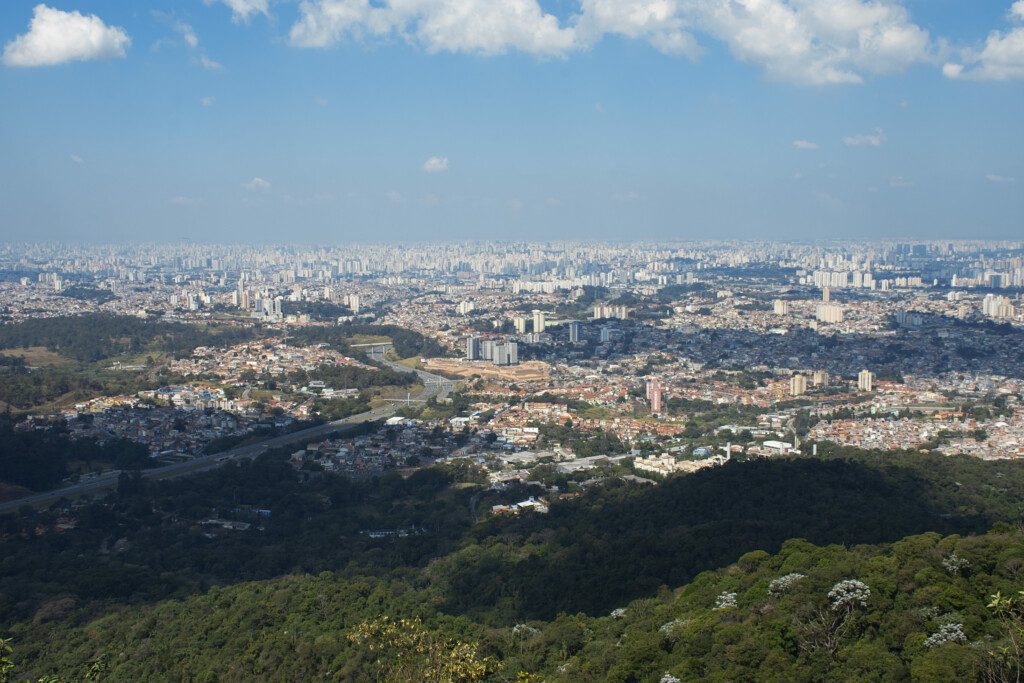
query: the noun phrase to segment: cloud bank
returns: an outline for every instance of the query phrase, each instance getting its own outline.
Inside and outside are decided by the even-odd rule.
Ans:
[[[123,28],[106,25],[97,15],[84,15],[76,11],[66,12],[40,4],[35,6],[28,32],[15,38],[5,45],[2,60],[5,65],[17,67],[33,67],[54,65],[75,61],[123,58],[132,41]]]

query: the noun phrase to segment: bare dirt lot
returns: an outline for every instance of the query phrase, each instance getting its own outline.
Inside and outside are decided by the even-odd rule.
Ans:
[[[548,380],[550,373],[550,366],[542,361],[530,361],[514,366],[496,366],[486,361],[470,361],[462,359],[453,359],[440,358],[436,359],[427,359],[423,368],[428,371],[437,371],[464,378],[468,378],[477,375],[485,379],[497,379],[518,382],[527,382]]]

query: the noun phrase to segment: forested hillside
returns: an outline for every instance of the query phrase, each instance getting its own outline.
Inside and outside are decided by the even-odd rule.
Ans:
[[[249,637],[245,618],[261,619],[272,642],[253,642],[247,671],[270,677],[281,665],[319,674],[373,659],[351,658],[345,629],[378,615],[422,616],[430,626],[443,622],[513,667],[553,676],[568,658],[604,632],[651,626],[637,617],[652,610],[665,624],[672,609],[703,626],[678,642],[688,657],[670,660],[678,645],[644,640],[648,658],[602,644],[571,664],[583,680],[610,665],[639,667],[641,681],[657,667],[678,670],[683,679],[704,667],[710,676],[722,648],[738,646],[757,664],[772,647],[783,664],[821,672],[840,665],[802,648],[798,637],[822,595],[845,576],[869,583],[874,622],[855,621],[877,651],[879,637],[904,669],[919,655],[905,643],[910,634],[942,626],[935,619],[970,608],[962,622],[970,639],[992,636],[996,627],[980,604],[996,589],[1013,595],[1024,576],[1024,549],[1017,534],[1002,526],[999,534],[914,551],[914,571],[882,564],[857,544],[889,542],[921,532],[980,534],[1001,522],[1020,523],[1024,490],[1024,465],[923,455],[894,464],[871,454],[848,452],[838,459],[785,459],[734,464],[648,486],[613,481],[552,505],[550,514],[474,521],[472,509],[528,494],[527,490],[485,493],[471,467],[430,468],[405,479],[395,475],[360,483],[337,477],[304,477],[283,463],[283,452],[178,481],[154,482],[125,478],[111,505],[92,505],[70,514],[60,508],[0,517],[0,617],[35,673],[55,667],[68,675],[87,661],[155,648],[153,657],[117,666],[157,666],[177,638],[194,639],[192,629],[225,632],[209,643]],[[819,577],[798,586],[806,609],[783,597],[766,608],[759,582],[794,572]],[[511,646],[507,628],[527,622],[541,633],[572,632],[574,641],[540,647],[548,637]],[[206,650],[173,654],[242,681],[241,669],[226,667],[223,646]],[[743,556],[741,567],[696,583],[678,595],[701,595],[678,603],[664,588],[684,585],[702,572],[729,565]],[[970,562],[954,575],[925,570],[954,553]],[[249,530],[211,533],[207,518],[246,520]],[[709,595],[737,592],[736,609],[708,611]],[[406,625],[435,648],[449,643],[423,626]],[[372,637],[398,638],[393,624],[366,624]],[[410,529],[406,537],[372,538],[367,529]],[[319,610],[316,626],[289,626],[309,610]],[[333,597],[353,590],[374,593],[371,602]],[[285,662],[282,652],[261,654],[285,646],[309,653]],[[923,607],[946,610],[912,621],[907,613]],[[619,620],[596,619],[639,599]],[[791,538],[855,548],[818,550]],[[290,574],[292,579],[230,588],[239,581],[266,580]],[[165,610],[192,610],[168,625]],[[284,637],[309,630],[311,641]],[[783,556],[769,561],[763,553],[781,550]],[[921,592],[907,604],[898,595]],[[736,655],[733,665],[754,666]],[[905,614],[890,624],[894,608]]]
[[[749,552],[727,568],[702,574],[687,585],[623,605],[604,616],[562,615],[551,621],[529,621],[492,627],[439,613],[435,592],[409,576],[384,580],[328,572],[213,589],[201,596],[138,608],[115,608],[103,617],[75,624],[72,607],[59,605],[13,629],[13,658],[19,675],[57,675],[60,680],[76,680],[89,671],[109,680],[479,680],[616,681],[746,680],[912,680],[927,681],[1015,680],[1021,662],[1012,645],[1023,635],[1020,587],[1024,578],[1024,539],[1019,528],[999,524],[996,530],[976,537],[920,535],[882,546],[816,546],[802,540],[786,541],[779,553]]]
[[[176,322],[155,321],[128,316],[99,313],[85,315],[54,318],[33,318],[11,325],[0,326],[0,349],[44,347],[65,357],[82,362],[95,361],[123,354],[147,352],[163,352],[179,355],[187,354],[197,346],[228,345],[254,338],[255,332],[251,329],[231,326],[203,327]]]

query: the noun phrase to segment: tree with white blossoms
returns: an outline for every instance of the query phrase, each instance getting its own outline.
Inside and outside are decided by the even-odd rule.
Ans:
[[[728,609],[737,607],[737,593],[733,592],[723,591],[716,599],[716,601],[714,609],[719,610]]]
[[[681,679],[667,672],[666,671],[658,683],[681,683]]]
[[[620,618],[624,617],[626,612],[625,608],[616,608],[609,614],[613,618]]]
[[[526,624],[516,624],[512,630],[512,636],[520,638],[528,638],[540,634],[539,630]]]
[[[676,630],[683,627],[689,623],[689,619],[684,620],[682,619],[674,619],[668,622],[667,622],[660,627],[659,630],[662,634],[670,636],[673,635]]]
[[[942,560],[942,565],[949,574],[954,575],[960,574],[966,569],[970,567],[970,562],[965,558],[960,557],[955,553],[953,553]]]
[[[964,633],[962,624],[956,623],[949,623],[942,625],[938,631],[926,639],[924,643],[926,647],[932,648],[951,643],[963,643],[967,641],[966,633]]]
[[[866,607],[870,594],[870,588],[861,581],[849,579],[835,584],[828,594],[831,609],[835,612],[850,613],[857,607]]]
[[[778,596],[787,592],[799,581],[806,576],[800,573],[790,573],[772,580],[769,585],[768,590],[770,595]]]
[[[871,594],[870,589],[866,584],[858,580],[848,579],[836,583],[827,595],[829,606],[818,610],[810,620],[803,624],[799,638],[799,645],[805,652],[823,650],[834,656],[839,650],[845,637],[856,621],[853,617],[858,608],[866,607]]]

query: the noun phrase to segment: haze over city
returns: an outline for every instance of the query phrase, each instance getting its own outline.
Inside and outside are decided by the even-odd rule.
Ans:
[[[729,238],[1019,237],[1024,175],[1024,2],[766,0],[762,2],[558,0],[483,3],[228,0],[184,2],[82,0],[39,4],[15,1],[1,5],[0,218],[7,239],[262,241],[346,242],[378,239]]]

